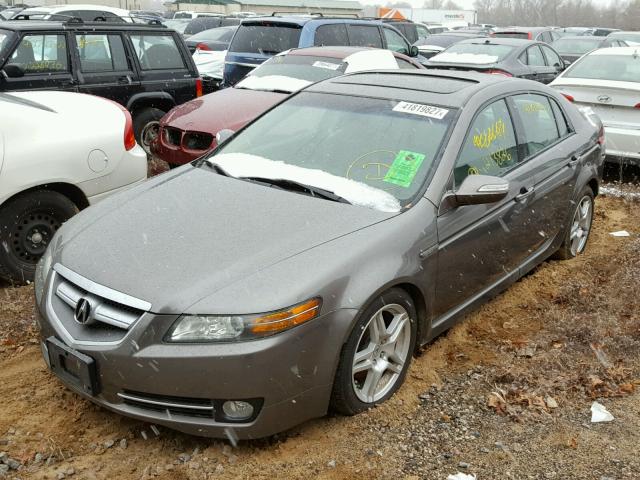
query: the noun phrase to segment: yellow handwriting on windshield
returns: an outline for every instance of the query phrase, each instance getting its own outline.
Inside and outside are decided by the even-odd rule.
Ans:
[[[476,148],[481,149],[489,149],[494,142],[499,139],[505,136],[506,128],[504,121],[502,119],[498,119],[498,120],[482,132],[473,135],[473,144]]]

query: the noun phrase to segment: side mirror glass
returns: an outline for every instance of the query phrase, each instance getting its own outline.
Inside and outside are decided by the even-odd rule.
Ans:
[[[232,137],[235,133],[235,131],[228,129],[223,129],[219,131],[218,131],[216,135],[216,141],[217,145],[220,145],[224,143]]]
[[[503,199],[507,196],[510,187],[509,182],[499,177],[483,175],[468,175],[456,192],[453,193],[453,199],[456,206],[487,204],[494,203]]]
[[[417,46],[413,45],[410,46],[409,55],[411,57],[417,57],[419,54],[419,50]]]
[[[23,77],[25,73],[23,69],[19,66],[15,64],[7,64],[2,70],[6,76],[6,77],[11,78],[18,78]]]

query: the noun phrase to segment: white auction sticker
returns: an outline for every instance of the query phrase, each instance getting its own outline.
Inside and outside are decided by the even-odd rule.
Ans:
[[[340,68],[340,64],[331,63],[329,62],[320,61],[316,61],[311,65],[314,67],[329,69],[334,71],[339,69]]]
[[[433,106],[421,104],[406,102],[402,101],[397,104],[393,109],[393,111],[418,115],[433,118],[439,119],[443,119],[445,115],[449,112],[449,110]]]

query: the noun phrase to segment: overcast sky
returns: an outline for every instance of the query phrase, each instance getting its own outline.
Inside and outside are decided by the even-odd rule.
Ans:
[[[465,9],[474,10],[473,5],[475,0],[454,0],[461,8]],[[424,5],[424,0],[401,0],[412,4],[414,8],[420,8]],[[382,4],[388,3],[383,0],[374,1],[376,0],[359,0],[363,5]],[[610,0],[593,0],[596,5],[606,5],[610,3]],[[613,0],[613,3],[623,3],[621,2],[616,2],[616,0]]]

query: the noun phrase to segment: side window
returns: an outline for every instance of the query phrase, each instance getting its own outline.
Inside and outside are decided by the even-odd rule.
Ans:
[[[129,70],[122,39],[119,35],[95,34],[76,34],[76,41],[82,72],[91,72],[124,71]]]
[[[430,34],[429,30],[425,27],[422,25],[417,24],[416,27],[417,32],[418,36],[419,39],[423,39],[429,36]]]
[[[528,59],[528,65],[533,66],[546,66],[545,61],[539,46],[535,45],[527,49]]]
[[[327,25],[322,25],[317,28],[315,33],[314,44],[316,46],[345,46],[349,45],[346,26],[345,24],[331,24]]]
[[[387,49],[405,54],[409,54],[406,42],[402,36],[390,28],[383,27],[383,29],[387,45]]]
[[[357,46],[378,48],[382,48],[382,41],[379,30],[377,25],[348,25],[349,43],[352,46]]]
[[[556,120],[559,132],[560,139],[569,134],[572,130],[569,126],[564,113],[555,100],[552,100],[551,103],[552,107]]]
[[[539,40],[546,43],[551,43],[551,37],[549,32],[543,32],[538,36],[538,40]]]
[[[180,69],[187,68],[173,37],[169,35],[149,34],[145,34],[138,35],[131,35],[131,40],[134,46],[135,51],[143,70]]]
[[[558,67],[563,66],[563,61],[555,51],[551,48],[547,46],[543,45],[541,47],[546,57],[549,66]]]
[[[65,35],[45,34],[30,34],[24,36],[7,63],[18,65],[24,70],[26,74],[50,73],[69,72],[68,63],[67,47]]]
[[[556,122],[549,99],[546,96],[533,94],[523,94],[512,97],[518,117],[520,118],[523,128],[523,141],[525,158],[532,156],[558,140],[560,136]]]
[[[468,175],[477,174],[502,176],[518,163],[517,145],[513,126],[508,109],[504,100],[500,100],[493,103],[481,111],[474,120],[472,126],[456,164],[454,172],[455,183],[458,187]]]
[[[527,50],[525,50],[518,58],[519,61],[525,65],[528,65]]]

